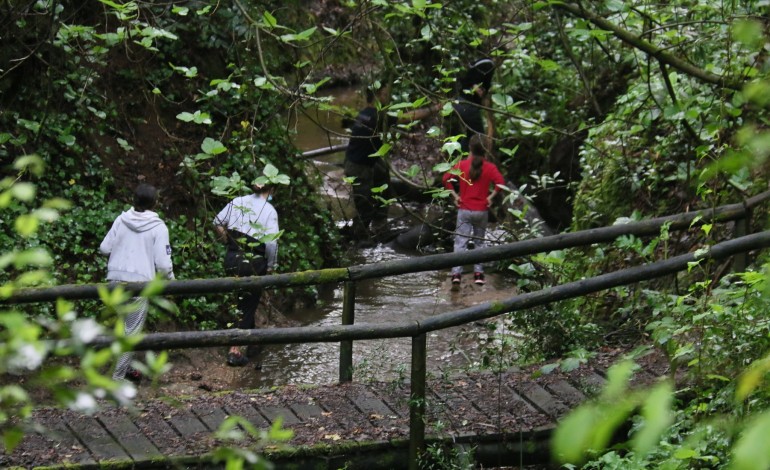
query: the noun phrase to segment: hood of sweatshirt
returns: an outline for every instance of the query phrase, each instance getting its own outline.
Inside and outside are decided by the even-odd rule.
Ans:
[[[136,212],[133,207],[131,209],[122,213],[120,217],[121,221],[130,229],[135,232],[144,232],[152,229],[162,223],[162,221],[156,212],[146,210],[142,212]]]

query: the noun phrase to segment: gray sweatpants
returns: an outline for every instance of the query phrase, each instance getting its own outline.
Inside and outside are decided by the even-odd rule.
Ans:
[[[148,309],[148,298],[136,297],[131,300],[133,311],[126,316],[124,320],[125,330],[125,335],[130,336],[138,334],[141,330],[145,321]],[[126,352],[121,355],[116,365],[113,375],[113,380],[123,380],[128,370],[134,356],[134,352]]]
[[[464,251],[468,249],[468,244],[471,239],[475,247],[480,248],[484,246],[486,229],[488,224],[488,211],[474,211],[459,209],[457,213],[456,225],[454,243],[454,252]],[[462,266],[454,266],[451,271],[453,275],[462,273]],[[483,272],[483,264],[474,264],[474,272]]]

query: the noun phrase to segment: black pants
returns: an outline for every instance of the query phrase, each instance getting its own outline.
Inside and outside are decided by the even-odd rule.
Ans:
[[[246,255],[243,251],[227,249],[224,262],[225,271],[228,276],[247,277],[245,276],[265,275],[267,270],[267,262],[264,256],[256,255]],[[262,294],[262,289],[255,289],[245,292],[239,292],[239,297],[237,305],[242,314],[242,319],[238,326],[240,329],[253,329],[255,326],[255,313],[260,301]]]
[[[355,234],[365,236],[378,231],[387,221],[388,207],[383,205],[375,196],[372,189],[389,183],[390,176],[388,165],[379,157],[373,165],[360,165],[346,160],[345,167],[345,176],[356,178],[352,188],[352,197],[357,213],[354,219],[353,228]],[[391,197],[388,189],[381,196],[385,198]]]

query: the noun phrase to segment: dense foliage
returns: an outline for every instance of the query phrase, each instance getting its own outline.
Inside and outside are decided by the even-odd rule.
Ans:
[[[767,2],[672,1],[663,3],[607,1],[584,2],[410,1],[229,2],[188,1],[171,4],[95,0],[6,2],[0,8],[6,33],[0,40],[0,156],[15,176],[3,180],[1,203],[4,230],[0,239],[8,254],[2,258],[4,293],[18,286],[101,281],[105,265],[94,249],[138,181],[148,181],[163,189],[162,209],[176,250],[174,261],[179,278],[208,277],[220,267],[220,252],[209,225],[218,208],[271,165],[291,182],[276,195],[282,228],[280,271],[320,268],[339,261],[338,236],[329,211],[316,194],[320,178],[290,145],[289,114],[316,105],[347,114],[316,96],[320,88],[345,74],[368,80],[378,76],[394,81],[394,112],[452,99],[455,76],[473,59],[490,56],[497,65],[491,105],[495,113],[497,158],[514,187],[508,197],[527,196],[555,229],[579,229],[734,202],[767,188],[766,157],[770,154]],[[555,443],[559,458],[597,468],[723,466],[770,466],[762,438],[770,420],[762,379],[768,369],[767,281],[761,257],[747,272],[725,277],[724,266],[697,266],[668,283],[619,288],[605,296],[582,299],[509,317],[508,322],[540,347],[520,352],[527,358],[582,357],[622,330],[625,345],[642,342],[663,352],[670,361],[672,380],[645,391],[627,393],[626,382],[634,370],[630,362],[618,366],[599,402],[587,405],[567,419]],[[521,289],[535,289],[703,247],[732,235],[728,229],[702,225],[681,236],[663,232],[653,239],[621,238],[612,246],[543,254],[509,267]],[[69,304],[52,306],[42,327],[15,309],[4,317],[4,372],[20,366],[36,369],[40,363],[19,364],[21,354],[42,337],[92,330]],[[180,320],[212,322],[213,310],[206,299],[185,299]],[[84,353],[84,369],[99,389],[125,398],[126,392],[103,384],[92,371],[110,358]],[[632,418],[631,443],[604,454],[615,426]],[[7,388],[4,413],[28,409],[23,390]],[[426,134],[451,151],[454,139],[433,128]],[[72,369],[49,374],[56,383],[72,379]],[[119,311],[120,296],[104,300],[106,310]],[[754,216],[754,228],[764,228],[766,210]],[[447,167],[455,156],[448,150],[436,173]],[[533,236],[536,232],[511,229],[510,237]],[[523,212],[511,209],[510,218],[525,220]],[[397,143],[393,133],[381,155]],[[18,434],[6,433],[10,445]]]

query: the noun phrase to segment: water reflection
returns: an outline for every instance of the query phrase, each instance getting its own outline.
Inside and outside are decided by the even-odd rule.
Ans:
[[[295,111],[290,117],[291,129],[291,137],[294,144],[302,152],[336,145],[345,144],[348,140],[347,133],[342,127],[342,116],[339,111],[320,110],[319,107],[314,106]],[[324,91],[321,97],[332,97],[332,104],[336,106],[356,110],[364,106],[365,101],[356,87],[339,87]]]

